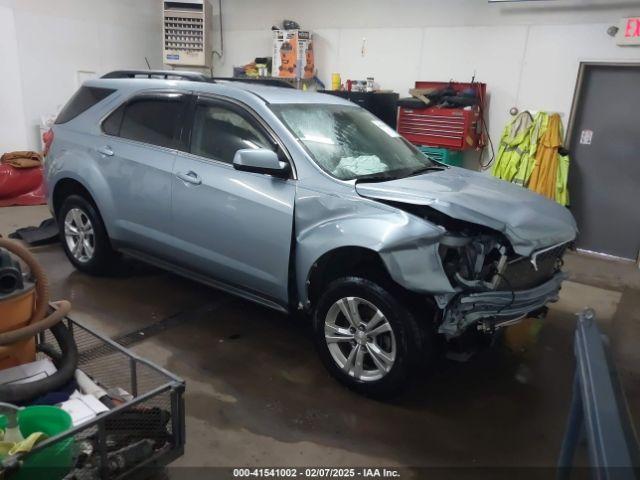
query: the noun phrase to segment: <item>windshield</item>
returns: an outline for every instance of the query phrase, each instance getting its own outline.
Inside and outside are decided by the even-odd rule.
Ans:
[[[318,165],[332,176],[342,180],[362,179],[381,180],[399,178],[418,173],[430,167],[441,167],[441,165],[430,159],[383,122],[365,110],[355,106],[315,104],[277,104],[270,107],[304,146]]]

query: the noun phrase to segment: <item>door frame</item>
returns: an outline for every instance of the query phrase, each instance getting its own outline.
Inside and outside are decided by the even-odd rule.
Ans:
[[[579,67],[575,85],[573,98],[565,136],[565,145],[570,149],[574,136],[574,132],[577,113],[582,103],[582,96],[587,72],[590,68],[597,67],[624,68],[636,68],[640,69],[640,62],[628,61],[630,62],[620,61],[581,61]],[[629,263],[635,263],[640,265],[640,255],[635,260],[604,253],[579,248],[576,250],[580,253],[601,258]]]

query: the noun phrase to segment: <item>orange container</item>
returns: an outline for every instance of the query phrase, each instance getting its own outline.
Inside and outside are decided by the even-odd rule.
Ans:
[[[11,331],[28,325],[35,306],[35,286],[31,285],[20,291],[1,300],[0,301],[0,333]],[[8,368],[35,361],[36,357],[35,336],[11,345],[8,353],[0,353],[0,369]]]

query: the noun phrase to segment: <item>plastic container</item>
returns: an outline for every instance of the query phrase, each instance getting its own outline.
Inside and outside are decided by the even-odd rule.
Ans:
[[[27,284],[24,289],[15,292],[3,298],[0,302],[0,333],[4,333],[24,327],[28,324],[34,309],[35,297],[35,288],[33,284]],[[0,369],[4,369],[16,366],[36,360],[35,337],[33,337],[10,345],[8,351],[0,355]]]
[[[418,146],[418,149],[429,156],[435,160],[445,164],[453,166],[462,167],[463,165],[463,152],[461,151],[451,150],[444,148],[424,146]]]
[[[333,73],[331,77],[331,89],[335,91],[340,90],[341,86],[341,77],[339,73]]]
[[[46,480],[57,480],[63,478],[69,471],[72,465],[74,438],[70,437],[32,454],[27,457],[22,467],[13,478],[22,480],[36,478]],[[42,432],[51,437],[66,431],[72,428],[72,420],[70,415],[60,408],[51,406],[33,406],[22,409],[18,414],[18,423],[22,437],[27,438],[31,433]]]

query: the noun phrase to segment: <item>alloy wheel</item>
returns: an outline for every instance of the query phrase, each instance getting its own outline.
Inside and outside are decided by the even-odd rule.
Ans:
[[[82,263],[87,263],[92,259],[95,251],[95,239],[93,227],[89,218],[85,212],[78,208],[71,208],[66,214],[64,222],[64,234],[66,243],[69,251],[76,260]]]
[[[325,320],[325,339],[330,353],[333,359],[342,371],[358,380],[367,382],[379,380],[387,374],[393,366],[396,358],[396,339],[391,325],[385,315],[372,303],[362,298],[356,297],[345,297],[338,300],[329,308]]]

